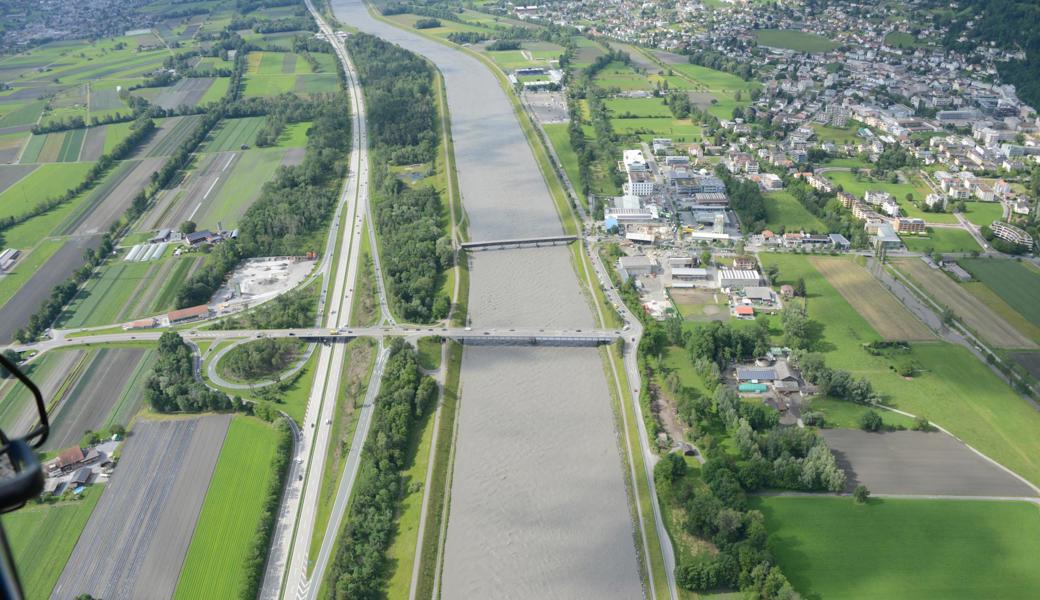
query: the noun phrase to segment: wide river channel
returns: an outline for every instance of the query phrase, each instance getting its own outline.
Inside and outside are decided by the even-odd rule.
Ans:
[[[636,537],[627,501],[620,446],[605,375],[598,351],[586,348],[470,347],[463,354],[458,437],[441,587],[442,597],[450,600],[469,598],[638,598],[643,596],[636,550]],[[485,65],[465,53],[374,19],[361,0],[332,0],[336,19],[430,59],[444,76],[461,194],[473,241],[563,234],[547,187],[505,92]],[[567,246],[547,248],[475,252],[471,254],[470,316],[474,327],[510,328],[519,326],[593,328],[593,315],[579,287]]]

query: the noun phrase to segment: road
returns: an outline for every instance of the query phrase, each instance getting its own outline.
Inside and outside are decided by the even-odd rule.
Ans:
[[[331,344],[320,347],[315,380],[305,414],[300,456],[301,470],[305,474],[298,495],[287,493],[278,528],[283,536],[273,547],[283,549],[278,555],[270,554],[261,598],[297,597],[306,592],[310,584],[307,574],[310,563],[309,551],[314,529],[319,494],[346,351],[343,344]],[[319,314],[328,314],[327,326],[338,329],[347,325],[353,304],[353,285],[357,277],[364,216],[368,213],[368,142],[364,102],[356,72],[344,48],[332,30],[308,0],[307,5],[344,67],[351,105],[353,143],[348,165],[348,174],[326,251],[327,260],[334,255],[337,260],[334,278],[326,277],[326,287],[320,298]],[[368,431],[372,410],[360,413],[357,430]],[[344,245],[336,256],[336,243],[341,238]],[[378,259],[375,245],[372,250],[374,262]],[[301,483],[298,479],[290,482],[290,488]],[[293,528],[286,524],[291,518],[296,523]],[[352,480],[357,471],[344,476]],[[381,374],[374,371],[372,377],[378,379]]]

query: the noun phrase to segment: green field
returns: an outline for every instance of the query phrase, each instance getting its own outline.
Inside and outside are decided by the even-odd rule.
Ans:
[[[204,597],[219,598],[239,598],[244,584],[244,569],[261,516],[262,504],[273,474],[270,469],[279,435],[269,424],[251,417],[235,416],[229,426],[181,572],[174,597],[188,599]]]
[[[970,233],[962,229],[938,228],[929,228],[926,235],[905,235],[901,236],[904,243],[909,250],[919,252],[934,251],[943,253],[980,251],[981,248]]]
[[[847,126],[843,128],[813,124],[811,126],[815,133],[815,138],[821,142],[827,142],[832,143],[838,146],[857,143],[860,139],[857,131],[865,125],[855,120],[850,120]],[[830,166],[856,168],[870,168],[871,165],[858,159],[844,159],[851,162],[841,163],[828,161],[827,165]]]
[[[643,141],[648,141],[656,137],[668,137],[678,142],[689,142],[701,140],[701,128],[693,123],[688,119],[679,120],[671,118],[613,118],[609,121],[614,132],[620,135],[631,135],[639,137]]]
[[[94,276],[66,309],[66,317],[59,318],[58,326],[66,328],[76,328],[109,324],[115,322],[127,303],[131,301],[132,296],[153,265],[152,261],[144,262],[129,262],[116,259],[104,267],[99,275]]]
[[[13,271],[8,271],[0,280],[0,306],[6,303],[35,273],[54,254],[65,244],[64,240],[47,239],[41,241],[32,249],[30,254],[20,258]],[[16,246],[8,236],[7,243],[8,247],[25,248],[25,246]]]
[[[126,123],[116,123],[107,125],[106,128],[103,153],[108,154],[122,141],[129,136],[132,123],[128,122]]]
[[[617,117],[626,113],[641,117],[659,117],[672,118],[672,113],[668,106],[664,105],[664,100],[660,98],[648,97],[650,98],[611,98],[604,100],[604,104],[613,117]]]
[[[912,49],[917,47],[926,46],[927,44],[920,41],[912,34],[905,32],[894,31],[887,34],[884,41],[886,45],[893,47],[904,49]]]
[[[211,102],[217,102],[227,94],[227,92],[231,78],[225,77],[214,78],[212,85],[206,90],[206,91],[199,101],[199,105],[204,105]]]
[[[103,491],[103,485],[94,485],[87,489],[79,500],[64,501],[56,504],[31,504],[17,511],[3,515],[2,522],[21,581],[26,599],[48,598]]]
[[[313,123],[309,121],[297,123],[288,124],[279,136],[275,147],[284,148],[288,148],[305,147],[307,143],[307,132]]]
[[[11,108],[3,107],[3,111],[0,115],[0,128],[5,128],[26,125],[30,125],[36,122],[42,111],[44,106],[44,101],[38,101]]]
[[[978,226],[990,226],[992,222],[1003,218],[1003,205],[999,202],[966,202],[965,206],[967,210],[965,214],[966,218],[972,223]]]
[[[597,73],[593,83],[604,88],[611,88],[616,87],[623,91],[643,90],[648,91],[652,90],[653,86],[646,76],[636,73],[631,67],[620,62],[612,62]]]
[[[285,154],[284,150],[277,148],[264,148],[243,152],[226,177],[216,196],[203,213],[197,216],[196,220],[201,228],[209,227],[214,228],[219,221],[224,228],[234,228],[248,207],[258,198],[262,186],[273,177]]]
[[[93,163],[52,164],[44,164],[0,194],[0,218],[22,215],[42,201],[59,196],[80,183],[92,167]]]
[[[582,203],[587,206],[587,200],[583,194],[578,163],[578,158],[570,142],[569,131],[569,125],[564,123],[548,124],[543,126],[545,133],[553,147],[564,171],[574,187]]]
[[[86,129],[76,129],[66,133],[58,158],[58,162],[74,162],[78,159],[79,155],[85,135]]]
[[[977,259],[963,259],[958,262],[976,278],[988,287],[1016,311],[1035,325],[1040,326],[1040,274],[1013,260]]]
[[[244,78],[243,97],[272,96],[287,92],[293,91],[296,83],[297,76],[293,74],[281,74],[277,75],[246,75]]]
[[[938,342],[913,343],[909,354],[891,358],[870,355],[861,347],[865,343],[881,339],[877,333],[803,256],[769,253],[758,256],[765,267],[775,265],[779,267],[778,283],[793,283],[799,278],[804,279],[809,294],[808,309],[810,318],[820,324],[822,338],[816,348],[822,351],[829,367],[849,370],[853,375],[867,377],[888,405],[928,418],[987,455],[1035,484],[1040,481],[1040,415],[964,347]],[[901,378],[891,367],[905,362],[913,363],[916,373],[912,379]]]
[[[824,424],[824,428],[839,428],[858,429],[860,416],[872,409],[868,406],[842,400],[837,400],[827,397],[813,397],[809,404],[809,408],[803,408],[803,414],[808,410],[824,413]],[[898,413],[885,410],[875,411],[881,415],[884,424],[888,427],[903,427],[908,429],[912,427],[913,420]]]
[[[238,151],[243,145],[252,146],[255,142],[257,132],[262,127],[266,117],[260,116],[258,117],[248,117],[224,120],[211,132],[208,140],[200,151],[206,152]]]
[[[767,213],[767,222],[766,227],[776,233],[783,231],[792,232],[800,231],[826,233],[826,227],[818,218],[813,215],[790,193],[783,191],[764,193],[765,204]]]
[[[859,506],[850,498],[821,497],[817,498],[770,497],[753,499],[753,507],[763,512],[770,535],[770,546],[785,574],[797,590],[807,598],[874,599],[878,598],[927,599],[1029,598],[1040,588],[1040,571],[1034,562],[1040,550],[1040,514],[1036,505],[1020,502],[876,499]]]
[[[837,47],[837,43],[819,35],[795,30],[763,29],[756,32],[756,38],[759,45],[793,50],[798,52],[817,53],[830,51]]]
[[[423,337],[418,340],[417,350],[419,363],[422,368],[429,370],[437,370],[440,366],[442,344],[434,337]]]

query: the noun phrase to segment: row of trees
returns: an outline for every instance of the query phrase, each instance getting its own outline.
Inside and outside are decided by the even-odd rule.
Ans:
[[[410,321],[427,322],[447,317],[450,307],[450,298],[438,292],[443,273],[453,265],[454,251],[450,238],[445,236],[440,193],[429,185],[412,188],[405,184],[389,169],[389,165],[433,163],[439,139],[433,72],[427,63],[417,56],[372,36],[360,34],[348,38],[349,49],[354,59],[365,94],[372,145],[375,215],[375,224],[381,240],[381,256],[389,294],[400,316]]]
[[[212,327],[225,330],[238,329],[281,329],[315,326],[317,313],[317,298],[320,287],[314,283],[303,288],[293,290],[277,297],[251,310],[223,319]]]
[[[386,553],[394,528],[394,515],[403,491],[401,473],[405,465],[408,443],[425,414],[435,402],[438,392],[435,380],[420,374],[416,352],[399,337],[392,341],[377,400],[370,433],[363,452],[363,464],[359,474],[351,507],[351,514],[340,534],[336,553],[327,575],[327,582],[336,600],[381,597],[388,567]]]

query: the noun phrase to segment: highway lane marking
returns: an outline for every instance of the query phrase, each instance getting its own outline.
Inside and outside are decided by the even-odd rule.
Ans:
[[[192,220],[196,214],[199,209],[201,208],[202,204],[200,201],[198,204],[191,214],[189,215],[188,220]]]
[[[228,160],[222,169],[222,172],[226,170],[230,165],[236,156],[236,154],[232,153]]]

